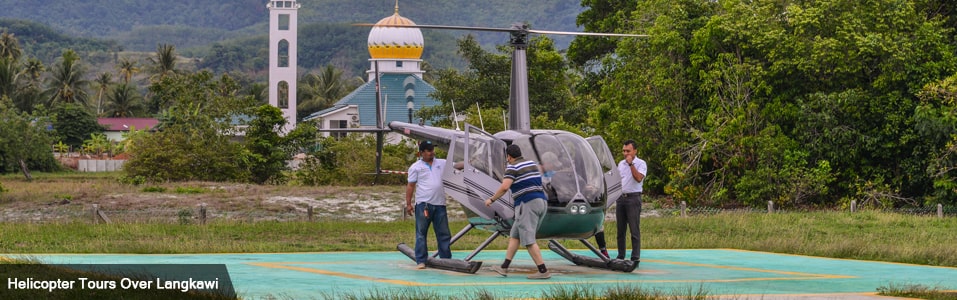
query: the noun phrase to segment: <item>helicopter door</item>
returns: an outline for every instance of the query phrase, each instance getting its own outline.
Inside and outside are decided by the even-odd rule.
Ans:
[[[505,168],[504,155],[505,143],[489,134],[467,123],[465,129],[465,155],[468,159],[464,160],[464,182],[469,194],[474,196],[469,198],[476,205],[485,208],[484,200],[492,196],[501,185]],[[498,200],[490,206],[496,215],[508,220],[513,218],[514,207],[509,191]]]
[[[586,139],[591,146],[598,157],[599,160],[602,167],[604,180],[606,188],[607,196],[606,208],[611,207],[618,199],[621,195],[621,177],[617,169],[617,165],[607,144],[601,136],[593,136]]]
[[[474,168],[466,164],[466,137],[457,132],[451,139],[447,159],[447,166],[442,176],[446,194],[453,199],[463,205],[465,209],[484,219],[493,219],[493,210],[483,204],[485,199],[492,195],[483,196],[475,193],[472,189],[468,188],[465,182],[466,174],[474,172]]]

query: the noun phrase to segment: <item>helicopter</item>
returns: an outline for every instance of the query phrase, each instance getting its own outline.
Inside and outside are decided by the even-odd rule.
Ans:
[[[514,206],[509,192],[487,208],[484,203],[502,183],[506,166],[505,149],[508,145],[520,145],[525,158],[539,163],[545,172],[554,175],[542,179],[547,196],[547,212],[536,234],[537,240],[548,240],[548,248],[576,265],[631,273],[640,262],[606,257],[587,240],[602,230],[606,210],[613,205],[622,193],[621,180],[611,151],[601,136],[584,137],[567,131],[548,129],[532,129],[529,109],[528,74],[526,55],[529,34],[635,37],[648,37],[636,34],[600,33],[532,30],[526,23],[515,23],[508,28],[432,25],[403,25],[391,24],[386,26],[447,30],[506,32],[510,34],[509,44],[513,49],[511,56],[511,76],[507,130],[491,134],[466,122],[464,130],[452,129],[395,121],[384,126],[381,114],[377,114],[377,129],[344,128],[319,130],[333,132],[356,132],[375,133],[377,142],[376,175],[384,173],[380,165],[385,132],[394,132],[418,140],[428,140],[448,153],[446,161],[456,167],[445,169],[442,178],[446,195],[461,204],[469,224],[451,237],[451,245],[476,227],[491,234],[463,259],[440,259],[437,252],[430,256],[426,263],[426,267],[473,274],[481,268],[482,262],[472,260],[498,237],[509,234],[514,214]],[[594,257],[572,253],[557,240],[578,240],[593,253]],[[396,249],[415,261],[414,250],[404,243],[399,243]],[[373,27],[382,25],[360,23],[353,26]],[[381,111],[381,100],[377,100],[377,110]],[[381,99],[377,82],[377,99]]]

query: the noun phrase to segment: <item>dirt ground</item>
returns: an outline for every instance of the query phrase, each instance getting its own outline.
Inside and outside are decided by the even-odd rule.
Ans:
[[[77,180],[64,179],[48,180],[40,179],[29,182],[2,177],[3,186],[8,190],[0,195],[0,222],[17,222],[92,221],[94,204],[112,220],[138,222],[200,222],[204,206],[207,220],[267,221],[272,220],[308,220],[311,207],[313,220],[325,219],[344,220],[388,221],[403,218],[405,185],[349,187],[326,186],[322,187],[281,186],[201,182],[173,183],[135,186],[118,183],[113,179],[88,178]],[[450,203],[452,217],[465,217],[457,208],[457,203]]]

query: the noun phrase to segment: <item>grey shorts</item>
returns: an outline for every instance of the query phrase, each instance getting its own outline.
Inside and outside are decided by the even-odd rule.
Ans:
[[[537,198],[521,204],[516,208],[515,219],[510,231],[510,237],[519,239],[522,245],[528,247],[536,242],[536,232],[544,217],[546,212],[546,202],[542,198]]]

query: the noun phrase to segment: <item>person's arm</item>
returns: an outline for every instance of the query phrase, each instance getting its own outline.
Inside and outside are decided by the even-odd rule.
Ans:
[[[637,182],[641,182],[644,178],[646,176],[637,170],[638,165],[637,167],[634,163],[629,163],[629,168],[632,176],[635,180]]]
[[[505,193],[510,187],[513,181],[511,178],[505,178],[497,191],[489,198],[485,200],[485,204],[487,207],[491,205],[497,199],[498,199],[504,195]]]
[[[414,215],[413,197],[416,189],[416,183],[414,182],[410,182],[407,184],[405,201],[406,203],[406,212],[410,215]]]

